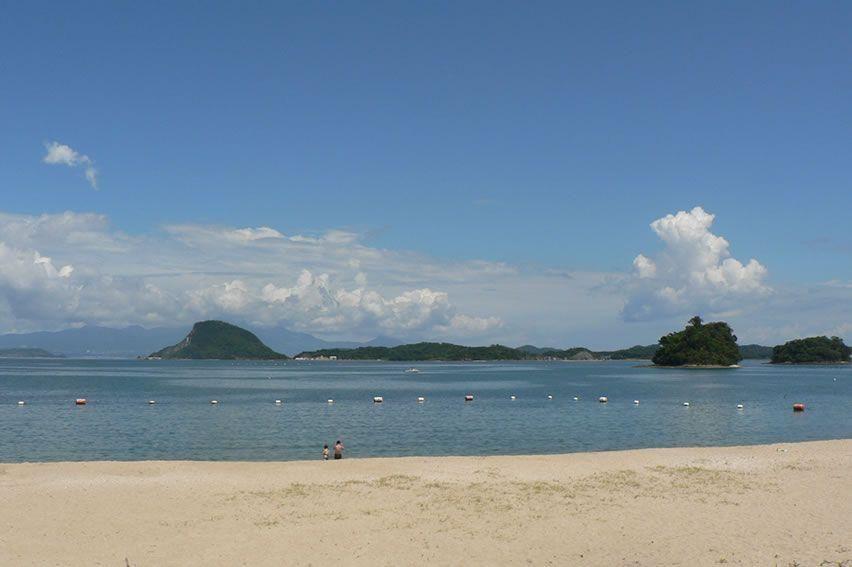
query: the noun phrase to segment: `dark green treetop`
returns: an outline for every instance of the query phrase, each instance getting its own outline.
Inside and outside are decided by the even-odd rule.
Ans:
[[[851,350],[839,337],[818,336],[808,338],[792,340],[782,345],[774,346],[771,363],[779,363],[805,364],[810,363],[840,363],[849,362]]]
[[[742,358],[737,345],[737,338],[728,324],[724,322],[704,323],[700,317],[694,316],[688,323],[683,331],[670,333],[660,338],[660,347],[652,358],[654,364],[664,366],[680,366],[687,365],[710,366],[728,366],[737,364]]]

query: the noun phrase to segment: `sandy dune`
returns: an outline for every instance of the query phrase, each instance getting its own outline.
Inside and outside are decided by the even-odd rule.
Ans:
[[[549,456],[411,458],[275,463],[147,462],[103,462],[0,465],[0,565],[162,566],[171,565],[505,565],[852,565],[852,440],[750,447],[665,449]]]

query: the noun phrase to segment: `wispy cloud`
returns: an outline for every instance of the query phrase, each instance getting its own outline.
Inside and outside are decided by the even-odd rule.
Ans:
[[[43,162],[50,165],[63,165],[74,168],[83,166],[85,177],[89,183],[94,189],[98,189],[98,172],[94,165],[94,161],[88,156],[80,153],[69,146],[56,141],[45,143],[46,154],[43,158]]]

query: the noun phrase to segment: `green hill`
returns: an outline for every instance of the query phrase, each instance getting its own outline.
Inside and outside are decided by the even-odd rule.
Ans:
[[[771,359],[772,363],[779,364],[849,363],[851,350],[839,337],[828,338],[824,336],[793,340],[781,345],[774,347]]]
[[[651,360],[658,366],[729,366],[737,364],[742,358],[737,345],[737,339],[728,324],[724,322],[705,323],[697,316],[691,319],[683,331],[670,333],[659,340],[660,347]]]
[[[234,325],[220,321],[206,321],[196,323],[186,337],[178,343],[151,354],[148,358],[177,359],[212,359],[235,360],[264,360],[287,359],[286,355],[280,354],[269,348],[252,333]]]

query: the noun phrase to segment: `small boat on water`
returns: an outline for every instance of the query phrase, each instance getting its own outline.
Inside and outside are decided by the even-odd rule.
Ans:
[[[415,368],[412,367],[405,370],[405,373],[419,373],[420,371],[419,369]]]
[[[464,397],[465,402],[471,402],[474,400],[474,396],[470,394],[466,395]]]
[[[379,396],[374,396],[373,398],[373,402],[376,403],[383,403],[383,397]]]

